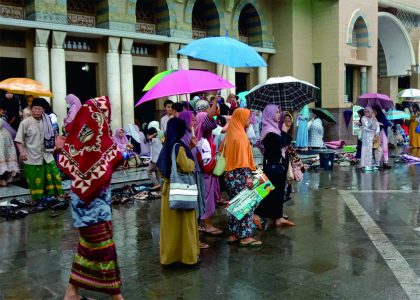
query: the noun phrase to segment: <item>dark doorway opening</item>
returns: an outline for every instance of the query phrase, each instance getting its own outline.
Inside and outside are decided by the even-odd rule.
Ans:
[[[400,90],[409,89],[410,87],[410,76],[399,76],[398,79],[398,88],[399,92]]]
[[[26,77],[26,61],[25,59],[15,58],[2,58],[4,57],[0,58],[0,81],[1,81],[8,78],[17,77]]]
[[[346,78],[345,95],[347,95],[347,101],[349,102],[353,102],[354,83],[354,67],[349,65],[346,65]]]
[[[156,73],[156,67],[140,66],[133,66],[134,105],[139,101],[139,99],[147,92],[142,92],[144,87],[147,83]],[[151,121],[160,119],[157,111],[156,110],[156,100],[152,100],[135,107],[135,120],[137,125],[141,128],[141,124],[145,123],[149,123]]]
[[[67,94],[73,94],[77,96],[83,104],[87,100],[98,96],[97,92],[97,88],[96,71],[97,64],[80,62],[66,62],[66,76]]]
[[[236,93],[242,92],[243,91],[247,91],[248,89],[249,74],[248,73],[236,72],[236,83],[235,81],[236,89]]]

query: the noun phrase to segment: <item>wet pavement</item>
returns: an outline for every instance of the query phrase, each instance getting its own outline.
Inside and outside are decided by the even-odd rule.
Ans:
[[[264,246],[258,249],[246,249],[227,245],[224,237],[203,236],[202,240],[210,244],[212,248],[201,251],[201,263],[199,267],[184,269],[163,269],[159,263],[159,226],[160,200],[137,201],[132,205],[115,207],[113,211],[114,233],[122,275],[123,285],[122,291],[126,299],[364,299],[420,299],[420,232],[413,229],[420,227],[420,165],[395,164],[394,169],[372,173],[363,173],[354,167],[343,167],[335,166],[333,171],[308,172],[303,182],[295,185],[292,203],[286,205],[285,211],[298,226],[291,228],[277,228],[256,232],[256,236],[262,239]],[[59,299],[63,297],[79,234],[71,225],[70,211],[66,211],[56,218],[50,218],[47,212],[30,215],[24,219],[6,222],[0,220],[0,299]],[[217,212],[216,225],[227,229],[225,211],[221,207]],[[83,295],[106,300],[103,295],[82,290]]]

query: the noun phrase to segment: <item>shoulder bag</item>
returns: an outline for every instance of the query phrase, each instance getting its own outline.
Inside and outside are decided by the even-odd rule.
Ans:
[[[213,170],[213,175],[218,176],[222,176],[225,171],[226,162],[224,157],[225,141],[224,142],[222,152],[217,154],[216,164]]]
[[[172,162],[170,178],[169,203],[169,207],[172,209],[181,210],[192,210],[197,208],[198,204],[198,191],[196,181],[194,175],[191,173],[181,173],[177,171],[176,155],[175,154],[176,145],[180,145],[176,143],[173,147],[171,155],[171,162]]]

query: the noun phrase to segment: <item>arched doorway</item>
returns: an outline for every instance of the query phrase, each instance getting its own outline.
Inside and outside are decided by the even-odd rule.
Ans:
[[[194,5],[192,13],[192,37],[195,39],[207,37],[212,36],[220,36],[220,17],[217,8],[212,0],[197,0]]]
[[[262,46],[262,35],[261,20],[259,14],[255,8],[252,4],[248,4],[243,7],[240,14],[238,25],[239,35],[239,39],[243,42],[248,44],[252,46]]]
[[[149,34],[168,35],[169,37],[170,27],[170,23],[169,12],[167,4],[165,0],[138,0],[136,3],[136,31]]]
[[[406,88],[410,81],[409,72],[411,66],[416,65],[414,51],[407,30],[397,17],[387,12],[380,12],[378,15],[378,91],[388,94],[392,97],[395,97],[399,89]]]

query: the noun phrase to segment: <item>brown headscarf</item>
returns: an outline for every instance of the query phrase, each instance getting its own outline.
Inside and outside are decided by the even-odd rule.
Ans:
[[[226,164],[225,171],[230,171],[241,168],[248,168],[255,171],[255,165],[252,151],[249,139],[248,138],[245,129],[246,124],[251,114],[250,110],[242,108],[237,108],[234,112],[228,126],[226,133],[224,145],[224,156],[226,160]]]

